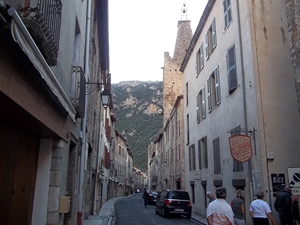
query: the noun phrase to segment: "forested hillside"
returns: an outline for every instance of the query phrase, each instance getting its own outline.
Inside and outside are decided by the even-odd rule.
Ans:
[[[117,129],[127,141],[128,144],[134,155],[134,166],[135,166],[145,172],[147,168],[147,151],[148,143],[152,141],[163,125],[163,116],[157,113],[157,109],[162,108],[162,82],[123,81],[117,84],[112,84],[113,106],[114,106],[113,111],[117,118],[117,123],[116,125]]]

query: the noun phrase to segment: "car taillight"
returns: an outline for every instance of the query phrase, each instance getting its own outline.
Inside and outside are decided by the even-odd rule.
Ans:
[[[191,201],[189,201],[188,204],[188,206],[191,206]]]
[[[170,205],[171,204],[171,200],[165,200],[165,203],[166,205]]]

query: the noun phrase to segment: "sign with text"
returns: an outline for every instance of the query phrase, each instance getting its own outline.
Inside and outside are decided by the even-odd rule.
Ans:
[[[230,149],[231,154],[234,159],[242,163],[247,161],[251,158],[252,154],[252,149],[251,138],[249,137],[251,136],[238,134],[238,135],[231,136],[229,139]]]

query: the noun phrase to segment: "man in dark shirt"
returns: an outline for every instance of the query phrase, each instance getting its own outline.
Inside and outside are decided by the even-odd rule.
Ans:
[[[292,206],[291,199],[291,191],[290,187],[287,186],[279,192],[274,203],[274,206],[279,215],[281,225],[287,225],[285,224],[292,225],[293,225],[292,215],[291,206]]]
[[[145,188],[144,190],[142,198],[144,199],[144,206],[147,207],[149,196],[149,194]]]

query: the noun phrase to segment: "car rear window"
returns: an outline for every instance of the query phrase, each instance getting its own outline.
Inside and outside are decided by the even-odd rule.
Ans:
[[[177,199],[186,200],[190,200],[190,198],[188,192],[182,192],[184,191],[176,192],[178,191],[174,191],[169,193],[169,198],[172,199]]]

